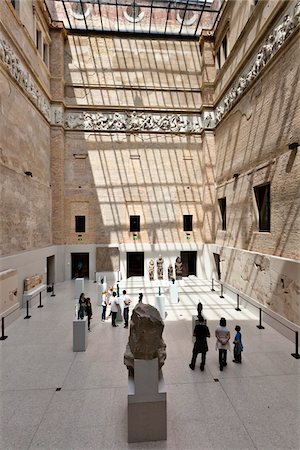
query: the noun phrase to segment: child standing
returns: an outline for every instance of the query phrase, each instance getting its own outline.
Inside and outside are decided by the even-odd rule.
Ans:
[[[242,361],[242,357],[241,352],[243,351],[242,338],[241,334],[240,332],[241,328],[238,324],[235,328],[236,334],[233,342],[234,344],[234,358],[233,362],[237,363],[241,363]]]

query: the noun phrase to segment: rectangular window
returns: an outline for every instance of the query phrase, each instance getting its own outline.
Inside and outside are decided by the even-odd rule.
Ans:
[[[130,216],[130,232],[140,232],[140,216],[138,215],[132,215],[134,216]]]
[[[48,58],[49,52],[48,54],[49,48],[49,47],[45,42],[43,45],[43,60],[48,67],[49,56]]]
[[[192,227],[192,222],[193,216],[191,215],[184,215],[183,218],[183,227],[184,231],[189,232],[187,231],[192,231],[193,225]]]
[[[222,46],[223,50],[224,60],[226,60],[228,55],[228,48],[227,35],[225,35],[224,39],[223,37]]]
[[[75,230],[78,234],[79,233],[85,232],[85,216],[75,216]]]
[[[216,55],[217,59],[217,69],[220,69],[221,67],[221,51],[220,47],[217,51]]]
[[[40,30],[38,29],[36,29],[36,47],[41,54],[42,48],[42,34]]]
[[[259,223],[259,231],[270,232],[270,183],[254,187],[254,192],[258,211]]]
[[[225,197],[218,199],[219,207],[221,215],[221,229],[225,231],[226,229],[226,197]]]

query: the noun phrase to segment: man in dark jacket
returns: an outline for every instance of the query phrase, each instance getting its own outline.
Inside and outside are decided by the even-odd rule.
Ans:
[[[201,353],[201,359],[200,370],[203,371],[205,366],[206,356],[206,352],[208,351],[207,338],[210,337],[210,332],[208,328],[205,323],[205,321],[202,316],[199,323],[195,326],[193,335],[197,338],[194,345],[191,363],[190,362],[189,367],[194,371],[198,353]]]

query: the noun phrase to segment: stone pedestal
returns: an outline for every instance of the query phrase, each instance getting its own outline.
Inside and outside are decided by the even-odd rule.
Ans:
[[[199,324],[198,316],[197,315],[193,315],[192,318],[192,339],[194,343],[195,341],[195,337],[193,335],[194,330],[195,326]],[[203,315],[204,321],[205,326],[207,324],[207,320],[206,320]]]
[[[102,304],[102,293],[107,290],[107,284],[106,282],[104,283],[97,283],[97,297],[98,295],[97,303],[100,307]]]
[[[84,292],[84,278],[76,278],[75,281],[75,299],[79,299],[81,293]]]
[[[162,440],[167,440],[167,412],[166,391],[164,382],[162,372],[158,370],[158,358],[151,360],[134,360],[134,377],[129,376],[128,381],[128,442],[142,442]]]
[[[116,322],[122,322],[123,320],[123,318],[121,306],[120,305],[120,309],[119,307],[118,310],[116,318]],[[130,319],[130,309],[129,311],[129,321]]]
[[[173,304],[177,304],[179,300],[178,297],[178,289],[176,285],[172,283],[171,283],[169,288],[170,294],[170,303]]]
[[[88,341],[88,325],[87,316],[85,316],[84,319],[74,319],[73,322],[73,352],[78,352],[85,351],[87,347]]]
[[[155,298],[155,306],[158,310],[160,313],[162,320],[166,319],[165,318],[165,295],[156,295]]]

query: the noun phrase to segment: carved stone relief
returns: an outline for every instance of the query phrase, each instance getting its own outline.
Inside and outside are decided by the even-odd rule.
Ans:
[[[32,79],[29,73],[23,66],[18,58],[12,49],[2,37],[0,37],[0,60],[5,68],[17,82],[21,88],[26,94],[33,102],[47,120],[50,121],[50,103],[47,99],[41,92],[37,86]]]
[[[65,116],[65,127],[68,129],[77,129],[101,131],[125,131],[130,133],[148,131],[180,133],[200,133],[202,129],[202,118],[199,116],[185,116],[178,114],[169,114],[161,115],[134,111],[121,113],[117,112],[113,113],[86,112],[76,113],[67,113]],[[213,121],[211,117],[210,122]]]
[[[300,22],[300,1],[295,6],[293,16],[285,15],[282,22],[274,29],[273,33],[269,35],[257,54],[255,59],[246,72],[238,79],[236,83],[228,92],[215,110],[215,126],[219,123],[225,115],[234,105],[238,99],[249,85],[257,76],[270,59],[273,57]]]

